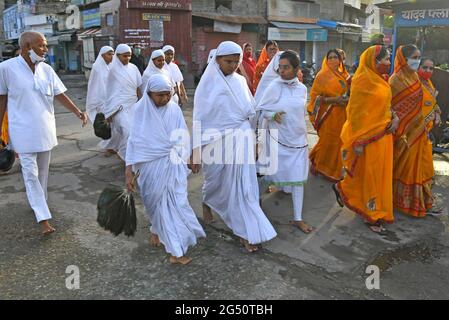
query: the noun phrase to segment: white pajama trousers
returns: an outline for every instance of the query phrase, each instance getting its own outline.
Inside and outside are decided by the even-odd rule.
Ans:
[[[47,189],[51,150],[46,152],[34,153],[23,153],[19,154],[20,161],[22,169],[22,173],[29,203],[35,214],[38,223],[52,218],[50,211],[47,204]]]
[[[291,188],[292,194],[293,205],[294,215],[294,221],[302,221],[303,199],[304,201],[304,186],[294,186]]]

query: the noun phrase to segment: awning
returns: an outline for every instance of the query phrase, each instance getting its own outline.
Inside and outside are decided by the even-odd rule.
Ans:
[[[47,43],[47,45],[59,45],[60,42],[72,42],[73,40],[73,36],[75,33],[76,32],[72,32],[68,33],[64,33],[46,37]]]
[[[95,28],[90,28],[85,30],[78,34],[78,39],[80,40],[84,38],[99,36],[103,35],[100,33],[102,32],[101,28],[97,28],[99,27]]]
[[[355,24],[350,23],[333,21],[329,20],[318,20],[316,24],[325,28],[335,30],[339,33],[351,34],[362,35],[362,30],[363,30],[362,26]]]
[[[268,22],[267,21],[264,17],[260,16],[244,16],[226,15],[222,15],[203,13],[192,13],[192,16],[218,21],[239,24],[265,24]]]
[[[294,23],[280,22],[274,21],[270,21],[270,23],[279,28],[286,29],[306,30],[313,29],[323,29],[322,27],[315,24],[306,24]]]

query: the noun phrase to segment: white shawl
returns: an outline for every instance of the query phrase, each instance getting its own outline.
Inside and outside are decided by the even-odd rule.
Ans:
[[[142,81],[140,73],[137,67],[131,63],[125,65],[120,61],[118,57],[115,57],[112,62],[107,82],[107,100],[104,109],[104,113],[107,118],[120,108],[120,106],[129,107],[138,101],[137,90],[141,85]],[[125,53],[126,52],[131,52],[129,46],[120,44],[116,50],[116,55]],[[129,47],[129,51],[124,51],[128,49]]]
[[[95,119],[96,114],[102,111],[106,98],[106,90],[107,80],[109,73],[109,66],[105,61],[102,55],[109,52],[114,51],[113,47],[105,46],[101,48],[101,49],[92,68],[89,79],[88,86],[86,101],[86,109],[88,116],[92,123]]]
[[[157,74],[162,74],[168,77],[173,85],[171,74],[167,67],[167,65],[164,61],[164,65],[162,69],[160,69],[154,64],[153,60],[161,56],[165,58],[165,53],[161,50],[155,50],[152,54],[148,65],[146,69],[143,74],[142,80],[141,91],[144,92],[147,86],[148,81],[151,76]]]
[[[176,160],[185,163],[186,159],[190,156],[190,146],[181,144],[182,148],[179,148],[179,141],[172,141],[171,138],[172,131],[176,129],[183,129],[188,133],[187,127],[181,110],[172,100],[165,106],[161,107],[157,107],[146,92],[172,92],[171,80],[162,74],[157,74],[150,77],[142,98],[134,107],[134,119],[132,124],[128,143],[126,161],[127,165],[134,165],[140,163],[150,162],[168,156],[175,156]],[[172,153],[173,150],[178,152]]]
[[[242,61],[242,48],[237,44],[231,41],[227,41],[220,44],[214,57],[206,69],[197,88],[194,99],[193,125],[194,139],[194,148],[211,143],[224,137],[226,129],[238,129],[245,121],[254,117],[255,113],[254,108],[255,102],[249,89],[246,83],[246,79],[235,72],[228,76],[224,75],[216,61],[216,57],[236,54],[240,54],[240,58]],[[211,132],[210,139],[204,135],[205,131]]]
[[[281,56],[283,52],[278,52],[273,58],[268,66],[264,72],[261,79],[256,91],[255,98],[256,102],[259,103],[266,90],[271,83],[276,79],[279,78],[278,69],[279,71],[279,64],[280,56]]]

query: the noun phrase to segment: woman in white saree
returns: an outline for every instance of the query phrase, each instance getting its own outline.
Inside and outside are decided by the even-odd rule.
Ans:
[[[128,143],[127,157],[126,182],[128,190],[133,191],[134,172],[140,172],[138,183],[146,211],[152,224],[151,229],[151,243],[157,247],[161,242],[169,254],[171,263],[187,264],[192,260],[186,256],[188,248],[195,245],[199,237],[205,237],[205,233],[188,201],[187,180],[189,172],[186,162],[190,159],[191,151],[189,140],[175,139],[180,132],[188,136],[188,129],[181,110],[171,99],[173,89],[170,80],[162,74],[150,76],[143,98],[135,106],[135,115]]]
[[[242,60],[243,52],[239,45],[229,40],[220,44],[213,58],[210,62],[197,88],[194,100],[193,125],[195,162],[199,162],[197,156],[201,154],[205,181],[203,187],[203,217],[206,222],[211,222],[213,218],[211,208],[215,211],[232,231],[240,238],[242,244],[250,253],[258,250],[257,244],[271,240],[276,236],[275,230],[264,214],[259,204],[259,193],[255,163],[254,140],[254,135],[251,123],[255,115],[254,100],[244,77],[239,75],[235,72]],[[202,155],[201,147],[206,147]],[[213,159],[207,156],[212,155]],[[242,141],[242,137],[247,140]]]
[[[126,155],[126,149],[129,132],[133,114],[133,106],[141,96],[139,87],[142,81],[140,73],[137,67],[133,64],[129,62],[131,58],[131,48],[125,44],[120,44],[116,49],[116,56],[113,60],[107,82],[107,99],[103,109],[105,116],[111,123],[112,139],[118,143],[114,146],[120,157],[125,161]]]

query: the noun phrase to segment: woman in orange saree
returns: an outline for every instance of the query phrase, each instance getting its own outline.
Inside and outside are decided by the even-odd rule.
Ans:
[[[8,124],[7,113],[5,112],[2,123],[1,137],[0,138],[1,140],[5,145],[8,144],[9,140],[8,131]]]
[[[431,190],[432,178],[425,175],[426,167],[433,161],[432,155],[428,153],[428,140],[425,120],[422,113],[423,93],[423,88],[417,73],[420,62],[421,53],[417,47],[413,45],[400,46],[396,55],[394,75],[389,79],[393,95],[392,108],[401,120],[394,140],[394,163],[393,186],[394,204],[395,208],[404,213],[416,217],[425,217],[427,210],[433,207],[433,198]]]
[[[438,126],[442,124],[441,117],[441,110],[437,103],[438,92],[430,79],[432,77],[434,68],[434,61],[429,58],[423,58],[418,72],[419,77],[423,87],[423,97],[422,110],[426,125],[426,127],[429,137],[425,149],[425,153],[423,154],[424,160],[423,164],[424,168],[423,176],[425,181],[433,179],[434,175],[433,154],[433,145],[430,137],[430,133],[434,126]],[[428,209],[427,214],[441,214],[443,209],[439,208],[433,207],[433,210]]]
[[[253,58],[253,49],[251,44],[250,43],[246,43],[242,46],[243,48],[243,59],[241,64],[239,68],[240,73],[244,76],[250,89],[252,94],[254,95],[255,94],[255,90],[253,85],[256,68],[256,62]]]
[[[311,89],[310,100],[307,108],[310,120],[318,134],[319,138],[318,142],[310,153],[311,173],[315,175],[320,174],[332,182],[336,182],[341,180],[343,176],[343,164],[341,156],[341,151],[342,143],[340,137],[341,131],[346,119],[346,105],[349,100],[348,96],[349,88],[348,82],[349,76],[339,52],[335,49],[328,52],[322,64],[322,67],[315,80]]]
[[[263,49],[258,60],[254,77],[253,86],[254,92],[256,91],[263,74],[265,70],[268,66],[271,61],[271,60],[276,54],[279,50],[279,47],[276,41],[269,40],[266,44]]]
[[[387,73],[390,67],[390,53],[381,46],[372,46],[361,55],[359,67],[352,81],[350,98],[347,108],[347,120],[344,125],[341,134],[343,163],[346,174],[343,180],[333,186],[339,205],[347,207],[364,218],[372,231],[378,233],[385,233],[384,223],[394,223],[392,191],[393,157],[393,138],[391,134],[398,127],[399,120],[396,116],[392,122],[391,101],[391,90],[383,75]]]

